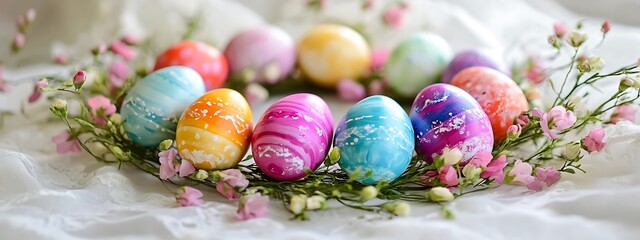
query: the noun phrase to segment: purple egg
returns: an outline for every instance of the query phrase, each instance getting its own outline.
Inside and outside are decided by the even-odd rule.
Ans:
[[[477,66],[481,66],[491,68],[500,72],[508,76],[511,76],[511,73],[503,59],[498,56],[494,53],[487,50],[476,49],[472,49],[457,54],[454,58],[449,64],[443,73],[441,77],[441,82],[446,83],[450,83],[451,79],[458,73],[463,70],[470,67]]]
[[[285,77],[293,70],[295,62],[295,47],[293,39],[284,31],[277,27],[265,26],[244,31],[234,37],[228,44],[224,51],[232,76],[243,78],[248,81],[253,81],[263,83],[275,83]]]
[[[283,181],[297,180],[307,175],[303,168],[314,170],[321,164],[328,152],[333,135],[333,120],[330,109],[321,98],[312,94],[301,93],[288,96],[279,100],[269,107],[258,122],[254,130],[251,143],[253,157],[258,167],[268,176],[276,180]]]
[[[439,83],[428,86],[418,93],[411,108],[410,118],[413,126],[416,140],[415,150],[427,162],[432,162],[434,154],[441,155],[444,148],[459,148],[464,155],[463,162],[468,161],[480,151],[491,151],[494,143],[493,133],[489,119],[483,110],[473,97],[461,89],[452,85]]]

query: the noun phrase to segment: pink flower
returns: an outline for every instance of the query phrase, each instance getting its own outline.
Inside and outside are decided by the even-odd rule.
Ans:
[[[493,157],[490,151],[484,151],[484,150],[477,153],[476,154],[470,161],[469,164],[471,164],[479,168],[481,167],[485,167],[486,168],[493,158]]]
[[[565,36],[568,32],[569,30],[567,26],[563,23],[559,22],[553,25],[554,32],[557,37],[561,38]]]
[[[181,164],[179,170],[179,175],[180,177],[184,177],[189,175],[195,172],[195,168],[190,161],[182,159]]]
[[[530,122],[530,120],[528,116],[524,114],[521,114],[516,120],[516,122],[518,125],[525,126]]]
[[[601,31],[605,34],[609,32],[611,28],[611,25],[609,20],[607,20],[603,22],[601,27]]]
[[[377,49],[372,52],[371,59],[370,69],[373,70],[380,70],[385,64],[389,56],[389,50],[385,49]]]
[[[544,73],[544,69],[542,67],[538,66],[532,66],[526,73],[526,78],[532,81],[533,83],[538,84],[542,83],[546,78]]]
[[[176,159],[177,151],[176,149],[172,148],[169,149],[164,151],[159,152],[158,156],[159,156],[160,167],[159,168],[159,175],[161,179],[166,180],[172,177],[177,173],[178,173],[179,169],[176,168],[174,164]],[[185,159],[183,162],[187,162]]]
[[[81,70],[80,70],[74,75],[73,82],[74,86],[78,89],[83,85],[86,80],[87,76],[87,74],[85,71]]]
[[[54,62],[57,64],[66,64],[67,62],[67,56],[65,54],[59,53],[61,54],[56,54],[54,57]]]
[[[385,86],[384,80],[375,80],[371,82],[368,87],[368,94],[371,95],[383,95],[386,87]]]
[[[544,186],[542,181],[536,178],[534,178],[530,183],[526,185],[529,190],[535,191],[537,192],[542,191]]]
[[[111,87],[120,88],[124,86],[126,80],[128,79],[129,75],[129,69],[125,62],[120,60],[117,60],[109,65],[109,68],[108,79],[111,85]]]
[[[365,0],[362,5],[362,9],[370,9],[374,7],[375,5],[375,0]]]
[[[52,138],[52,142],[56,144],[56,150],[58,154],[60,154],[78,152],[82,151],[80,144],[76,138],[68,131],[64,131],[56,135]]]
[[[611,121],[613,124],[617,124],[617,123],[625,120],[630,122],[635,123],[636,119],[636,114],[637,110],[633,105],[625,104],[626,105],[621,105],[616,108],[613,112],[611,117]]]
[[[120,56],[125,60],[128,61],[136,57],[136,52],[127,45],[124,43],[120,41],[113,41],[110,46],[110,50],[114,53]]]
[[[233,200],[237,199],[242,195],[238,191],[245,189],[249,184],[249,182],[239,169],[228,169],[221,172],[220,173],[219,179],[216,183],[216,190],[228,199]]]
[[[104,118],[116,112],[116,106],[107,98],[103,96],[96,96],[87,100],[87,102],[92,114],[94,122],[97,124],[102,125],[106,124]]]
[[[14,37],[13,39],[12,46],[13,51],[17,51],[23,47],[26,41],[26,40],[25,36],[21,33],[17,33]]]
[[[480,175],[481,178],[490,178],[494,179],[499,183],[497,184],[501,184],[503,180],[505,175],[503,170],[507,164],[505,155],[500,155],[499,157],[490,162],[484,170]]]
[[[516,138],[521,134],[522,130],[522,129],[521,125],[515,124],[517,125],[511,125],[507,130],[507,134],[508,136],[512,136]]]
[[[106,52],[107,48],[106,44],[102,43],[100,44],[91,50],[92,54],[96,56],[101,54],[105,52]]]
[[[132,34],[126,34],[119,40],[122,42],[128,45],[135,45],[140,42],[140,39],[136,36]]]
[[[406,8],[404,8],[401,6],[392,6],[385,10],[383,14],[383,19],[384,23],[392,27],[393,28],[397,28],[401,27],[404,21],[404,16]]]
[[[188,206],[200,206],[204,203],[202,199],[203,195],[204,194],[200,191],[194,188],[188,186],[184,186],[180,188],[181,193],[177,193],[175,197],[178,205],[183,207]]]
[[[260,193],[256,193],[251,195],[242,197],[239,204],[239,207],[235,215],[235,218],[242,221],[251,219],[264,217],[268,215],[268,210],[267,205],[269,201],[268,196],[264,196]]]
[[[596,128],[592,130],[591,130],[588,135],[584,138],[583,142],[583,146],[584,144],[586,150],[590,153],[595,152],[599,152],[604,148],[606,143],[603,141],[605,136],[605,131],[601,128]]]
[[[536,170],[535,177],[546,184],[547,187],[551,186],[556,183],[560,180],[561,176],[560,172],[557,170],[552,166],[550,167],[544,168],[538,167]]]
[[[444,167],[440,168],[438,178],[442,184],[444,184],[448,187],[455,186],[459,184],[459,183],[458,175],[456,169],[452,166],[446,166]]]
[[[366,92],[365,87],[353,80],[348,78],[344,79],[340,80],[337,86],[337,91],[339,96],[342,100],[352,102],[356,102],[362,99],[366,96]]]
[[[560,136],[550,130],[553,129],[559,131],[564,130],[572,126],[577,120],[576,116],[572,112],[567,110],[561,106],[554,106],[548,113],[544,113],[544,112],[538,109],[534,109],[533,115],[540,118],[540,125],[542,129],[549,138],[554,139],[558,138]]]
[[[527,185],[534,181],[536,179],[532,176],[531,175],[533,170],[531,165],[520,160],[519,160],[517,161],[516,161],[513,168],[509,171],[508,176],[513,177],[511,181],[511,183],[519,185]]]
[[[48,86],[48,82],[45,79],[41,79],[35,83],[33,92],[32,93],[28,99],[28,103],[33,103],[39,99],[41,97],[42,93],[42,89],[47,87]]]
[[[32,8],[30,8],[24,13],[25,23],[28,24],[29,24],[35,21],[36,15],[36,10]]]
[[[6,92],[10,90],[10,86],[4,79],[4,69],[3,65],[0,65],[0,92]]]
[[[269,95],[269,94],[268,90],[261,85],[257,83],[251,83],[245,88],[244,92],[244,96],[246,97],[248,103],[252,106],[254,106],[263,102],[268,99]]]

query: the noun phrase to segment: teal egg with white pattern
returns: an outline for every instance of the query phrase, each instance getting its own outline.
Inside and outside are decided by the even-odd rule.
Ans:
[[[407,97],[414,97],[420,90],[429,85],[438,82],[442,73],[453,57],[453,53],[448,43],[441,36],[431,33],[418,33],[407,38],[402,41],[394,48],[387,61],[384,67],[384,75],[388,82],[390,88],[402,96]]]
[[[341,120],[335,132],[334,139],[334,147],[338,147],[340,155],[339,164],[343,171],[360,183],[371,185],[382,181],[391,182],[400,176],[407,168],[413,155],[415,142],[413,129],[410,119],[402,107],[394,100],[386,96],[376,95],[364,99],[352,106]]]
[[[152,147],[156,146],[165,139],[174,139],[178,120],[185,109],[192,103],[205,93],[205,86],[203,81],[199,74],[190,68],[181,66],[170,66],[151,73],[143,78],[131,88],[125,97],[120,111],[123,121],[123,126],[127,134],[133,142],[146,147]]]

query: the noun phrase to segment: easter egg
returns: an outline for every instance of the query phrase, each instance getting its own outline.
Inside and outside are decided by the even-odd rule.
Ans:
[[[370,50],[365,40],[359,33],[352,29],[341,25],[319,25],[302,37],[297,47],[299,65],[303,73],[314,83],[320,86],[332,88],[336,86],[339,80],[346,78],[357,79],[367,72],[370,65]]]
[[[449,64],[442,75],[441,80],[444,83],[450,83],[451,79],[459,72],[467,68],[477,66],[481,66],[491,68],[500,72],[508,76],[511,75],[510,71],[502,58],[496,54],[487,50],[481,49],[472,49],[457,54],[454,58]]]
[[[190,105],[183,113],[178,123],[176,134],[176,146],[181,157],[191,162],[196,168],[210,170],[225,169],[233,167],[242,159],[249,147],[253,127],[252,120],[252,112],[245,98],[239,93],[231,89],[221,88],[207,92]]]
[[[333,119],[329,107],[320,97],[312,94],[302,93],[287,96],[279,100],[269,107],[256,125],[251,141],[253,157],[258,167],[268,176],[276,180],[296,180],[306,176],[305,167],[314,170],[321,164],[328,152],[333,135]]]
[[[153,147],[158,145],[161,141],[174,138],[178,119],[183,112],[191,103],[205,92],[205,87],[200,76],[193,70],[187,67],[173,66],[158,70],[146,76],[134,85],[128,92],[123,101],[120,112],[123,120],[123,126],[127,134],[133,142],[146,147]]]
[[[432,33],[420,33],[411,36],[398,44],[394,49],[388,59],[384,67],[384,73],[391,89],[402,96],[407,97],[413,97],[421,89],[430,84],[438,82],[441,74],[451,59],[453,54],[447,42],[441,37]]]
[[[224,56],[216,48],[204,43],[192,40],[188,40],[179,43],[172,46],[159,56],[157,58],[154,68],[155,70],[169,66],[186,66],[191,68],[198,72],[204,81],[207,91],[224,86],[228,72],[228,66],[227,61]]]
[[[452,85],[439,83],[428,86],[418,93],[412,105],[410,116],[415,134],[415,149],[418,155],[422,156],[425,161],[432,162],[434,155],[441,155],[444,148],[458,148],[463,154],[463,162],[468,161],[480,151],[492,151],[494,140],[490,121],[480,106],[473,97],[461,89]]]
[[[399,177],[407,168],[412,158],[414,145],[414,133],[409,118],[402,107],[390,97],[375,95],[366,98],[357,103],[350,108],[337,127],[334,139],[334,146],[339,149],[340,156],[339,165],[350,176],[355,176],[356,181],[366,184],[375,184],[381,181],[389,182]]]
[[[293,39],[285,32],[279,28],[275,27],[260,27],[241,32],[230,41],[224,51],[224,54],[228,62],[231,75],[242,77],[245,81],[253,81],[261,83],[275,83],[280,80],[285,78],[293,70],[295,63],[295,48]]]
[[[523,112],[528,110],[528,102],[521,88],[509,77],[495,70],[484,67],[472,67],[466,69],[455,75],[450,83],[468,92],[471,96],[475,98],[489,118],[491,123],[495,140],[499,141],[503,139],[507,136],[507,130],[513,123],[515,118]]]

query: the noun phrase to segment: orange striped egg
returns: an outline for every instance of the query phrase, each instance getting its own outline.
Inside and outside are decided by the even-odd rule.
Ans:
[[[182,115],[178,123],[176,134],[176,144],[181,157],[191,162],[196,168],[210,170],[225,169],[233,167],[241,160],[247,151],[250,143],[253,126],[252,121],[252,112],[245,98],[239,93],[231,89],[221,88],[207,92],[188,107]]]

